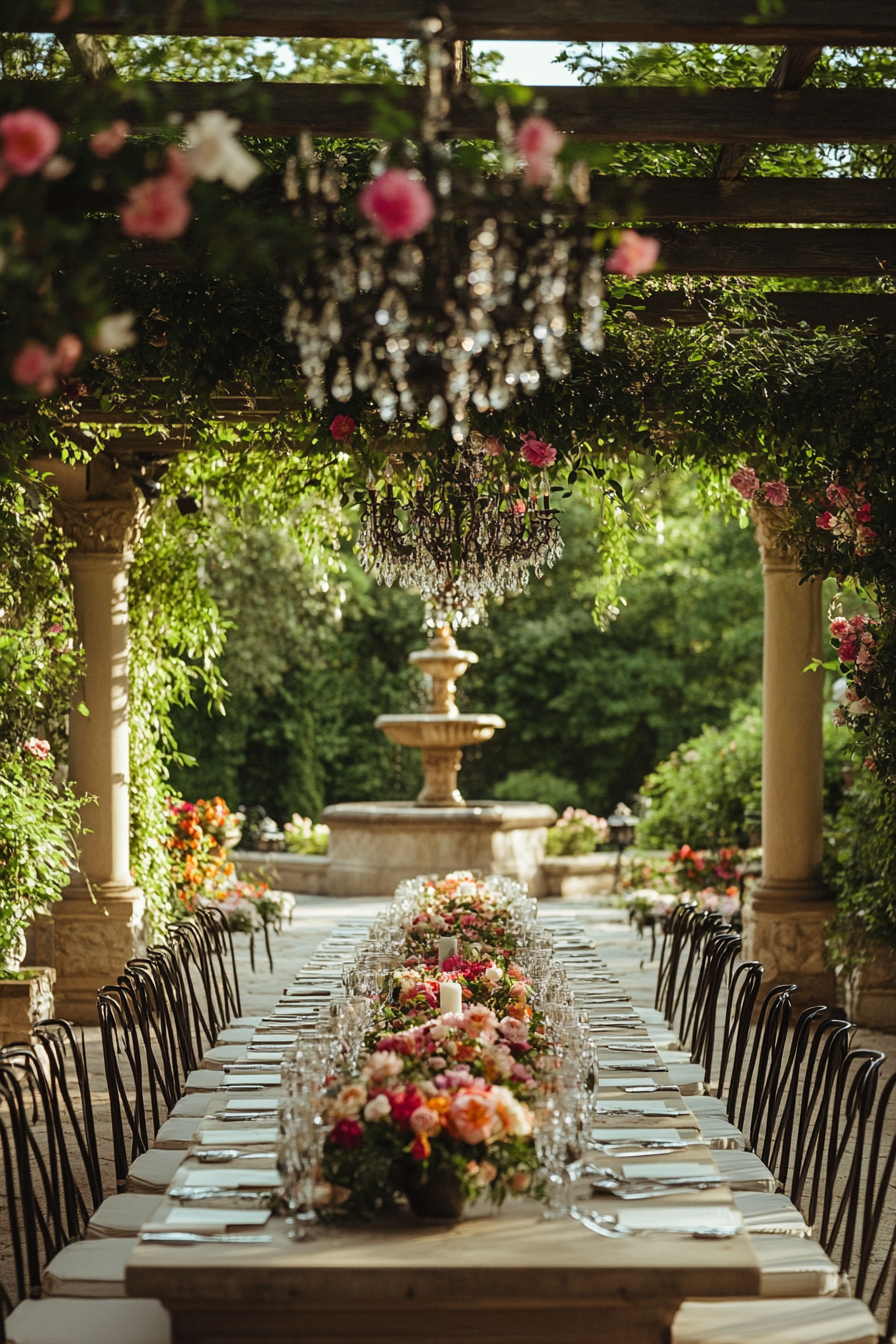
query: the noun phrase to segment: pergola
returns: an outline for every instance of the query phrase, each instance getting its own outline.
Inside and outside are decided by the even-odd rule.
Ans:
[[[886,179],[744,177],[756,145],[790,143],[893,143],[896,139],[896,89],[803,88],[824,46],[896,45],[896,8],[885,0],[788,0],[780,7],[751,0],[556,0],[548,6],[541,0],[455,0],[450,13],[456,40],[522,39],[767,45],[783,48],[768,88],[719,88],[700,93],[668,87],[536,88],[560,131],[604,142],[696,142],[720,146],[711,177],[593,178],[592,217],[607,223],[630,223],[634,198],[639,222],[660,237],[668,275],[836,278],[890,275],[896,267],[896,183]],[[179,427],[161,448],[151,411],[121,426],[115,459],[101,455],[86,469],[45,462],[59,486],[58,521],[75,544],[70,556],[77,616],[88,668],[78,696],[90,709],[90,718],[72,714],[70,776],[97,804],[86,805],[82,865],[54,916],[59,1010],[73,1020],[93,1021],[96,986],[114,978],[140,945],[144,909],[128,865],[128,651],[127,572],[146,507],[133,486],[132,463],[190,447]],[[798,980],[806,1002],[832,1001],[833,975],[824,969],[822,926],[832,911],[822,880],[822,679],[802,671],[821,650],[821,587],[802,583],[797,563],[779,546],[771,511],[759,509],[755,518],[765,580],[763,812],[763,872],[746,911],[746,951],[763,962],[771,982]],[[56,31],[85,80],[102,79],[109,69],[96,37],[123,32],[257,37],[398,38],[433,9],[421,0],[238,0],[211,25],[200,0],[171,5],[157,0],[124,8],[114,3]],[[223,108],[242,118],[244,129],[258,135],[369,136],[377,89],[369,85],[264,85],[264,113],[259,113],[258,84],[158,84],[154,90],[160,112]],[[896,330],[896,296],[811,290],[771,293],[780,325],[872,323],[881,331]],[[634,316],[642,322],[697,324],[707,316],[701,303],[671,291],[649,298]],[[38,106],[64,116],[64,89],[52,82],[0,84],[0,104]],[[471,87],[459,89],[453,125],[458,134],[486,138],[493,134],[493,116]],[[47,32],[47,14],[30,0],[6,0],[9,29]],[[215,411],[223,421],[263,418],[277,407],[221,393]],[[87,426],[109,416],[84,404],[78,414]],[[121,93],[122,116],[135,104],[126,88]],[[409,108],[420,94],[408,89]]]

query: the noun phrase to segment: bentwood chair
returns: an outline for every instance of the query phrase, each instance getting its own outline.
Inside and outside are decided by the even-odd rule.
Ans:
[[[4,1201],[8,1215],[13,1281],[12,1292],[0,1285],[0,1339],[13,1344],[71,1344],[75,1341],[109,1344],[170,1344],[169,1315],[157,1300],[124,1298],[124,1263],[133,1243],[115,1246],[99,1241],[84,1243],[73,1239],[65,1193],[77,1184],[65,1149],[57,1143],[59,1114],[55,1113],[55,1092],[42,1072],[39,1056],[24,1046],[11,1049],[0,1063],[0,1148]],[[113,1284],[112,1294],[102,1292],[107,1283]]]

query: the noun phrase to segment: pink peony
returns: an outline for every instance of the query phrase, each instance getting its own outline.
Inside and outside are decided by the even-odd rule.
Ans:
[[[775,480],[765,484],[764,488],[766,501],[773,506],[782,506],[788,502],[789,498],[789,490],[783,480]]]
[[[56,361],[52,351],[42,343],[34,341],[28,341],[15,356],[10,367],[11,378],[20,386],[33,388],[41,395],[49,395],[56,387]]]
[[[426,1105],[422,1105],[413,1111],[410,1117],[410,1128],[416,1134],[424,1134],[431,1137],[438,1133],[441,1128],[441,1121],[438,1113]]]
[[[540,116],[532,116],[525,119],[519,127],[516,138],[516,146],[519,153],[526,161],[526,169],[524,179],[527,185],[545,185],[550,181],[553,171],[555,157],[563,147],[563,137],[549,120]]]
[[[498,1024],[498,1029],[507,1040],[513,1044],[519,1045],[528,1043],[529,1031],[528,1024],[507,1015]]]
[[[192,206],[187,196],[183,177],[174,170],[163,175],[145,180],[129,190],[126,202],[119,211],[123,232],[130,237],[145,238],[164,241],[181,236],[187,228],[192,214]]]
[[[344,443],[349,441],[357,427],[353,417],[343,414],[338,414],[332,421],[329,427],[331,436],[336,442]]]
[[[734,474],[730,481],[731,486],[746,500],[752,500],[755,496],[759,489],[759,479],[757,473],[751,468],[742,465]]]
[[[527,432],[521,435],[522,445],[521,452],[524,457],[532,466],[540,468],[552,465],[556,459],[556,451],[553,446],[539,439],[531,432]]]
[[[816,523],[818,527],[824,530],[831,530],[837,520],[837,516],[826,509],[824,512],[816,517]]]
[[[43,113],[34,109],[27,108],[0,117],[0,138],[2,142],[2,155],[4,166],[13,173],[19,175],[30,175],[43,166],[55,153],[60,141],[60,132],[56,123]]]
[[[845,617],[838,617],[830,622],[830,632],[831,636],[837,639],[842,639],[850,633],[851,627],[850,623]]]
[[[495,1098],[489,1091],[471,1090],[459,1091],[446,1114],[447,1127],[452,1136],[467,1144],[473,1145],[488,1141],[501,1126]]]
[[[660,244],[657,239],[644,236],[632,230],[622,230],[618,244],[604,264],[604,270],[609,273],[620,273],[629,278],[651,271],[656,264],[660,251]]]
[[[435,207],[432,196],[424,183],[403,169],[391,168],[365,185],[358,197],[359,209],[388,242],[410,239],[427,227],[433,217]]]
[[[24,742],[23,749],[36,758],[43,760],[48,758],[50,754],[50,747],[48,741],[35,737],[31,737]]]
[[[90,140],[90,148],[98,158],[107,158],[115,154],[122,148],[130,134],[131,128],[127,121],[118,119],[108,127],[95,133]]]

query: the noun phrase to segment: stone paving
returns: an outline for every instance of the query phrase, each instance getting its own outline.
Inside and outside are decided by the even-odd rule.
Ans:
[[[380,898],[337,899],[313,896],[297,896],[292,919],[272,941],[274,971],[270,972],[262,942],[256,945],[256,970],[251,970],[247,938],[237,937],[237,958],[243,1009],[246,1014],[260,1013],[283,988],[334,924],[361,911],[368,913],[382,908],[387,902]],[[649,936],[641,938],[628,923],[625,911],[609,906],[599,899],[544,902],[544,909],[560,910],[578,917],[601,949],[601,955],[625,982],[635,1005],[653,1006],[658,961],[650,961],[651,945]],[[107,1194],[114,1192],[114,1183],[108,1099],[98,1027],[85,1029],[89,1071]],[[896,1036],[878,1032],[858,1031],[854,1045],[881,1050],[889,1054],[882,1075],[887,1078],[896,1068]],[[0,1203],[0,1280],[8,1288],[12,1288],[11,1258],[5,1205]],[[887,1227],[892,1231],[896,1218],[896,1197],[887,1213]],[[882,1310],[890,1301],[888,1291]]]

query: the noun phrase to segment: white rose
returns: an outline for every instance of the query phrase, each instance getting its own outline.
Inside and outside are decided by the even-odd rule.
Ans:
[[[503,972],[497,966],[491,966],[484,972],[484,978],[494,985],[501,981],[503,978]]]
[[[366,1121],[371,1122],[376,1122],[386,1118],[391,1112],[391,1104],[386,1094],[380,1093],[366,1104],[363,1114]]]
[[[234,137],[241,124],[221,111],[201,112],[184,130],[188,147],[187,158],[190,169],[196,176],[206,181],[222,180],[237,191],[244,191],[261,171],[260,164]]]
[[[129,348],[137,343],[137,335],[133,329],[135,319],[133,313],[126,311],[104,317],[98,324],[92,343],[95,349],[102,353],[112,353]]]

